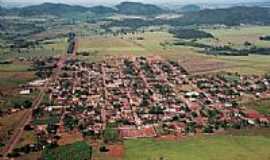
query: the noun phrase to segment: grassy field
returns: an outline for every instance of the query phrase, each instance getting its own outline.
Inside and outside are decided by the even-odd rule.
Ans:
[[[36,78],[33,71],[27,71],[32,67],[28,64],[24,64],[18,63],[17,62],[13,64],[1,64],[0,67],[0,109],[3,111],[9,109],[10,107],[14,107],[14,102],[22,100],[30,99],[31,100],[34,96],[35,98],[35,94],[28,95],[24,96],[19,95],[20,88],[19,87],[20,85],[25,84],[30,81]]]
[[[174,59],[176,58],[179,59],[191,57],[204,57],[204,56],[195,51],[194,48],[186,47],[174,47],[166,48],[160,44],[163,43],[174,40],[171,34],[164,32],[144,32],[146,33],[133,34],[114,36],[116,37],[110,36],[100,36],[89,38],[79,38],[79,51],[97,51],[97,53],[91,56],[87,59],[94,60],[99,60],[100,58],[104,58],[104,56],[123,56],[127,55],[128,56],[132,55],[137,56],[153,56],[157,55],[165,58]],[[138,37],[143,37],[143,40],[137,40]]]
[[[58,147],[53,149],[48,149],[44,150],[42,155],[42,159],[47,160],[84,160],[89,159],[91,158],[92,150],[92,149],[87,143],[83,142],[77,142],[75,143],[63,146]]]
[[[0,143],[5,143],[8,139],[10,135],[14,129],[18,124],[23,116],[24,116],[25,112],[26,111],[21,111],[16,113],[3,117],[0,118]]]
[[[41,44],[35,48],[26,48],[19,50],[21,51],[15,50],[6,49],[6,53],[0,52],[0,54],[1,58],[5,59],[9,59],[21,57],[29,58],[38,57],[44,57],[60,55],[66,53],[67,44],[67,40],[64,38],[56,38],[58,39],[53,39],[42,44]],[[1,52],[1,48],[0,50]]]
[[[35,135],[34,131],[24,131],[24,132],[20,140],[19,139],[19,143],[15,146],[18,148],[22,147],[28,144],[33,144],[37,143],[37,137]]]
[[[211,57],[214,59],[222,61],[225,63],[232,65],[234,67],[227,69],[223,69],[226,71],[233,72],[237,72],[241,74],[256,74],[260,75],[261,74],[270,73],[270,67],[269,69],[270,60],[270,56],[258,55],[251,55],[247,56],[236,56],[238,57],[230,56],[225,56]]]
[[[268,26],[247,26],[243,27],[237,27],[217,29],[208,29],[204,30],[206,31],[213,34],[218,40],[210,39],[205,39],[200,41],[203,42],[207,44],[216,45],[222,45],[229,44],[235,47],[241,47],[247,41],[252,43],[259,47],[270,47],[270,42],[268,41],[262,41],[258,38],[261,36],[268,35],[270,31],[270,27]]]
[[[207,71],[222,71],[237,72],[241,74],[262,74],[270,72],[269,63],[270,65],[270,56],[253,55],[249,56],[238,57],[222,56],[211,56],[200,53],[198,49],[190,47],[182,46],[167,46],[161,45],[162,43],[171,42],[176,39],[170,34],[166,32],[146,32],[144,33],[140,33],[123,35],[115,36],[116,37],[111,36],[103,37],[105,36],[100,36],[89,38],[80,38],[79,45],[79,51],[84,51],[95,52],[88,57],[82,57],[85,59],[90,61],[94,61],[102,59],[106,56],[121,56],[125,55],[144,56],[153,56],[157,55],[167,59],[178,61],[185,66],[193,73]],[[143,38],[142,40],[138,40],[138,37]],[[258,36],[263,34],[262,33],[257,33]],[[261,29],[261,32],[265,31]],[[247,32],[245,31],[239,31],[242,32]]]
[[[32,68],[28,65],[24,64],[0,64],[0,72],[24,72],[28,71],[28,69]]]
[[[0,91],[9,91],[5,89],[13,89],[17,87],[19,86],[17,85],[23,84],[34,79],[35,78],[34,73],[34,72],[27,70],[32,68],[31,67],[30,64],[23,64],[15,62],[16,63],[10,64],[0,64]]]
[[[205,137],[193,138],[189,140],[185,140],[177,142],[175,141],[158,141],[151,139],[147,139],[129,140],[125,141],[125,148],[126,150],[124,159],[127,160],[161,160],[159,159],[168,160],[179,160],[183,159],[202,160],[254,160],[260,159],[261,160],[269,160],[270,156],[270,150],[269,152],[270,142],[270,138],[265,137],[261,136],[214,136],[212,137]]]

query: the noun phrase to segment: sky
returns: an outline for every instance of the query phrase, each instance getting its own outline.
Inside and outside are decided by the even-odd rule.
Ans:
[[[2,1],[2,3],[17,3],[24,4],[22,3],[29,4],[37,4],[46,2],[61,3],[75,4],[84,5],[100,5],[98,4],[105,5],[116,4],[121,2],[124,1],[133,1],[147,3],[159,4],[162,3],[202,3],[230,3],[245,2],[250,1],[248,2],[261,1],[266,1],[268,0],[0,0],[0,2]]]

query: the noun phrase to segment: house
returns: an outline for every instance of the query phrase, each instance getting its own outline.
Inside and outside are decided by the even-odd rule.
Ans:
[[[31,94],[31,90],[29,89],[25,89],[27,90],[22,90],[18,93],[21,95],[27,95]]]

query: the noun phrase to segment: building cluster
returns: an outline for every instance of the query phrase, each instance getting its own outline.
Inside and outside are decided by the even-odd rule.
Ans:
[[[193,76],[188,75],[184,68],[176,62],[164,60],[158,57],[126,57],[114,58],[107,59],[100,63],[90,63],[88,64],[77,61],[71,61],[66,63],[59,76],[54,78],[49,84],[49,97],[52,103],[51,106],[47,106],[43,111],[52,114],[59,114],[59,125],[57,131],[61,132],[66,128],[72,129],[76,128],[84,132],[89,132],[95,135],[101,135],[108,125],[114,123],[121,137],[125,138],[152,137],[159,135],[161,132],[166,133],[173,133],[177,135],[184,135],[200,133],[214,133],[229,128],[239,128],[251,126],[259,127],[262,126],[269,127],[270,117],[248,109],[239,105],[240,99],[244,97],[265,98],[270,98],[270,77],[248,76],[241,76],[234,74],[223,73],[217,74]]]

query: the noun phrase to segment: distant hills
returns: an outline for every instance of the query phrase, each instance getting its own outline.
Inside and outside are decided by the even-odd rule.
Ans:
[[[233,8],[219,9],[209,9],[198,11],[200,12],[188,13],[186,14],[178,20],[185,24],[219,24],[231,25],[250,24],[257,24],[259,25],[270,24],[270,8],[256,7],[231,7]],[[177,20],[175,20],[176,22],[174,23],[178,24]]]
[[[91,6],[90,11],[95,13],[98,14],[103,14],[112,13],[116,13],[117,11],[117,10],[110,7],[102,6],[95,6],[93,7],[92,8]]]
[[[219,9],[208,9],[195,12],[191,12],[183,13],[181,17],[167,20],[161,19],[150,19],[152,20],[138,19],[140,18],[134,19],[116,20],[112,22],[109,26],[116,26],[120,27],[123,26],[133,28],[138,28],[143,26],[164,25],[168,25],[178,27],[178,26],[201,25],[221,25],[234,26],[238,26],[242,24],[261,25],[270,25],[270,8],[256,7],[231,7],[233,8]]]
[[[17,14],[21,16],[25,16],[44,15],[63,16],[72,14],[73,13],[82,13],[90,11],[91,12],[98,14],[115,13],[131,15],[155,15],[160,14],[165,12],[164,10],[157,6],[151,4],[147,4],[134,2],[123,2],[113,8],[111,7],[101,6],[87,7],[74,5],[70,5],[58,3],[45,3],[38,5],[28,6],[20,8],[5,9],[5,13],[8,14]],[[0,14],[5,14],[3,13],[4,8],[0,8]]]
[[[181,12],[197,12],[201,10],[201,7],[197,5],[192,4],[190,5],[186,5],[181,8]]]
[[[23,16],[40,15],[49,15],[62,16],[66,14],[67,13],[78,13],[85,12],[89,10],[87,7],[77,6],[72,6],[65,4],[64,4],[45,3],[44,3],[40,5],[28,6],[29,7],[17,8],[19,15]]]
[[[119,13],[122,14],[140,15],[155,15],[160,14],[165,12],[164,10],[159,7],[155,5],[150,4],[146,4],[134,2],[124,2],[120,4],[115,7],[117,8]]]
[[[125,20],[125,22],[115,22],[112,24],[131,26],[152,25],[157,24],[155,25],[168,24],[174,26],[209,24],[222,24],[229,25],[252,24],[260,24],[258,25],[270,24],[270,8],[264,7],[255,7],[257,6],[249,7],[235,7],[220,9],[202,9],[196,5],[188,5],[183,7],[177,12],[181,12],[182,16],[178,18],[167,20],[158,19],[149,21],[150,20],[143,20],[139,19],[135,20]],[[39,5],[30,6],[19,8],[8,9],[0,7],[0,15],[14,15],[27,16],[44,15],[63,16],[76,15],[76,13],[80,13],[91,12],[98,14],[114,14],[137,15],[152,16],[164,13],[169,13],[174,11],[169,11],[161,8],[155,5],[133,2],[123,2],[113,7],[99,6],[89,7],[79,6],[75,6],[64,4],[46,3]]]
[[[6,13],[6,9],[0,6],[0,16],[3,15],[7,14]]]

